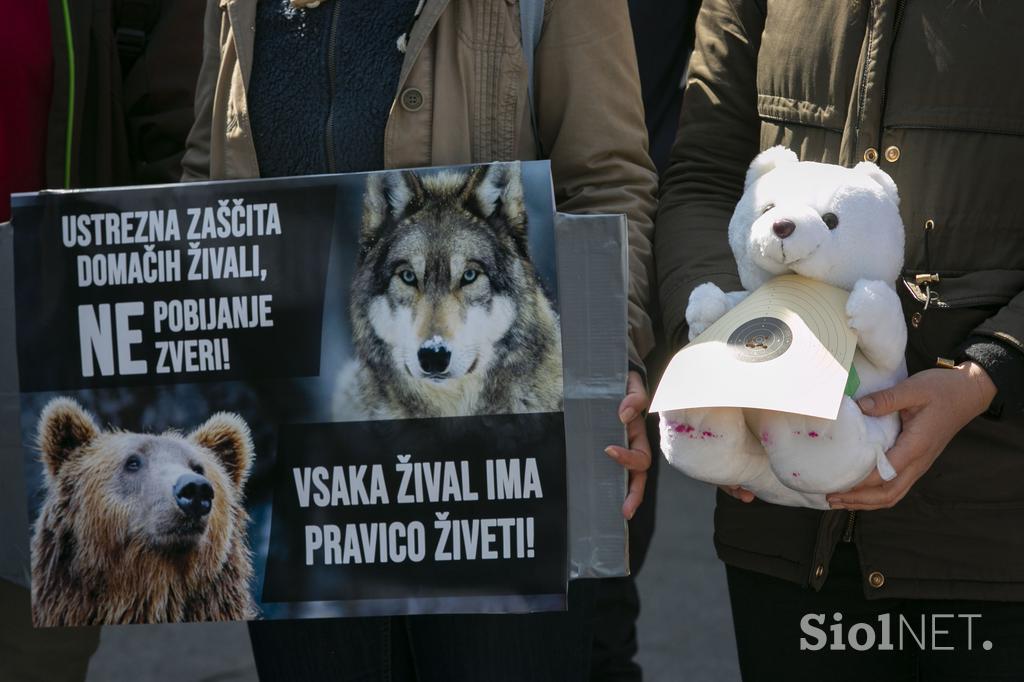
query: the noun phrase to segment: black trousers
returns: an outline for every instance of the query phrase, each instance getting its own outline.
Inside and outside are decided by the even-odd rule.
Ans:
[[[734,567],[726,567],[741,671],[744,682],[800,682],[807,680],[838,682],[941,682],[1024,681],[1024,603],[941,600],[865,599],[855,544],[840,543],[833,561],[829,578],[819,593],[792,583]],[[883,635],[887,619],[889,635]],[[836,643],[846,649],[835,650]]]
[[[90,658],[99,645],[100,627],[58,628],[33,628],[31,621],[30,591],[0,578],[0,679],[4,682],[80,682],[85,679]]]
[[[593,581],[583,580],[570,583],[568,612],[515,615],[439,615],[396,617],[252,622],[248,625],[260,682],[587,682],[590,672],[593,608]]]

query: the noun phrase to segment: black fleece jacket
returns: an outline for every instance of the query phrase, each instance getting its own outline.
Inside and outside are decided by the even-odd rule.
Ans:
[[[253,62],[247,101],[261,177],[378,170],[383,168],[383,137],[404,57],[397,44],[398,38],[410,28],[418,0],[325,0],[318,8],[294,9],[288,0],[258,0]]]

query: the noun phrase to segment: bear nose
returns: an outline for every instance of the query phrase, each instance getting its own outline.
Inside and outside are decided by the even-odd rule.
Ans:
[[[446,346],[438,344],[432,344],[420,348],[417,355],[420,366],[425,373],[431,375],[436,375],[443,374],[448,368],[451,358],[451,353]]]
[[[787,219],[781,219],[774,222],[772,228],[775,235],[777,235],[780,239],[784,239],[790,236],[794,232],[796,227],[794,221]]]
[[[189,473],[179,477],[174,486],[174,495],[179,508],[190,518],[197,519],[209,514],[214,496],[213,488],[207,479],[194,473]]]

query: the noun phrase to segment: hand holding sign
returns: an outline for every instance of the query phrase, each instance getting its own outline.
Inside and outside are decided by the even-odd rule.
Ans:
[[[619,415],[620,419],[627,429],[629,448],[613,445],[606,448],[605,452],[629,471],[629,482],[627,495],[622,508],[623,516],[628,520],[632,519],[643,500],[647,478],[647,471],[651,465],[651,452],[646,430],[645,417],[649,402],[643,379],[637,371],[631,371],[628,376],[627,393],[620,406]]]

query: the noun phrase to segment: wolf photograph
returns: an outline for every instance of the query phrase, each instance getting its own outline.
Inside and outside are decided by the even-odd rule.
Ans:
[[[354,357],[342,371],[334,401],[334,417],[342,419],[396,419],[412,417],[442,417],[559,411],[562,403],[562,362],[558,314],[531,260],[528,218],[520,163],[510,163],[422,174],[406,170],[372,175],[368,180],[349,304]]]

